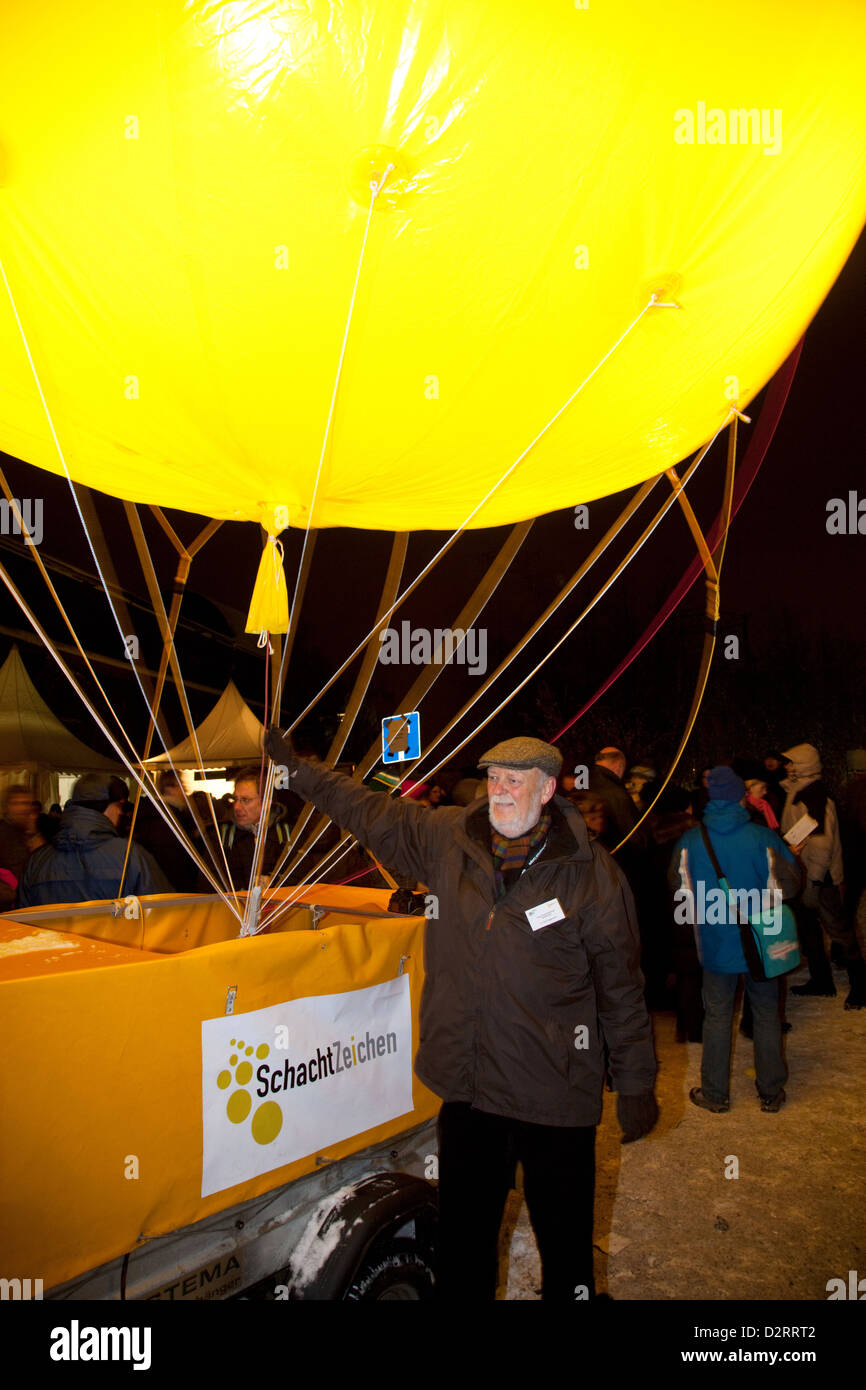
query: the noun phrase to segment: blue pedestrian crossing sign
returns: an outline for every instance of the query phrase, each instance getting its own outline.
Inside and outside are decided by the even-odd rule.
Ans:
[[[382,722],[382,761],[387,764],[415,760],[420,756],[420,716],[418,712],[386,717]]]

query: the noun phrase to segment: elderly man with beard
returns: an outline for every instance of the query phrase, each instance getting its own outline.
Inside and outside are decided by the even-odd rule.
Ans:
[[[390,867],[424,882],[438,898],[438,918],[427,921],[417,1076],[443,1100],[439,1120],[439,1294],[449,1301],[483,1301],[496,1297],[498,1232],[518,1161],[523,1164],[525,1197],[541,1255],[544,1300],[569,1301],[594,1298],[592,1251],[595,1128],[600,1120],[606,1064],[616,1091],[624,1143],[639,1139],[653,1127],[658,1113],[653,1093],[656,1066],[650,1024],[644,1001],[633,900],[623,874],[600,843],[590,841],[582,818],[567,800],[554,795],[562,759],[557,749],[535,738],[512,738],[490,749],[478,763],[487,774],[487,792],[466,807],[442,807],[434,817],[418,805],[381,796],[348,778],[299,759],[280,731],[270,731],[266,745],[275,762],[289,768],[294,790],[351,832]]]

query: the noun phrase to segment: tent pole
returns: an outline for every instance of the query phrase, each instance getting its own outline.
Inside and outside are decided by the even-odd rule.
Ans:
[[[161,629],[163,644],[152,711],[157,717],[170,662],[178,686],[182,689],[183,682],[174,660],[174,638],[191,562],[195,555],[222,524],[218,521],[210,521],[188,546],[184,546],[157,507],[152,509],[159,517],[178,555],[178,563],[173,585],[171,604],[163,626],[163,605],[157,579],[137,508],[134,503],[124,501],[123,505],[156,617]],[[154,718],[150,718],[142,756],[142,764],[148,758],[155,729]]]
[[[189,570],[191,557],[184,550],[180,555],[173,585],[171,605],[167,617],[167,631],[162,633],[163,640],[152,715],[157,717],[163,693],[170,659],[170,649],[174,636]],[[124,508],[145,578],[150,591],[149,572],[152,573],[152,561],[144,543],[144,534],[135,504],[124,501]],[[155,717],[150,718],[141,759],[143,764],[149,756],[155,725]],[[153,604],[155,615],[157,614],[157,605]]]
[[[39,638],[29,631],[0,624],[0,636],[5,636],[16,642],[42,647]],[[88,659],[93,664],[129,673],[129,661],[94,653],[88,653]],[[220,696],[223,692],[220,688],[198,682],[186,680],[187,687],[211,695]],[[80,657],[81,653],[74,644],[55,641],[53,644],[58,651],[66,655]],[[159,672],[150,667],[139,664],[138,670],[155,679]],[[249,701],[250,705],[259,703],[254,701]]]
[[[393,603],[401,580],[408,544],[408,532],[394,534],[391,554],[376,614],[377,629],[370,638],[344,714],[326,755],[326,762],[330,767],[337,761],[346,743],[371,680],[381,647],[379,640],[380,622]],[[274,869],[275,873],[281,868],[292,849],[296,846],[315,810],[311,803],[307,803],[302,809],[292,831],[291,843],[285,846]]]
[[[699,713],[708,681],[717,639],[720,614],[719,591],[720,574],[732,515],[737,449],[738,419],[743,417],[734,409],[729,427],[721,531],[712,553],[683,489],[681,481],[674,468],[665,471],[680,504],[704,566],[706,596],[704,641],[698,675],[686,726],[664,781],[650,804],[636,823],[611,853],[616,853],[635,833],[650,814],[673,776],[690,738]]]
[[[126,639],[133,639],[136,652],[139,647],[139,641],[131,615],[122,591],[90,488],[79,484],[78,491],[79,501],[83,515],[101,566],[110,587],[117,612],[124,626]],[[154,708],[154,687],[144,669],[139,667],[139,674],[150,705]],[[168,731],[163,721],[159,728],[164,737],[168,737]],[[127,654],[127,661],[138,659]]]
[[[533,523],[529,520],[518,523],[511,528],[496,556],[457,617],[452,629],[463,630],[471,627],[508,570]],[[406,711],[414,709],[441,673],[443,667],[432,663],[421,671],[404,698],[402,709]],[[362,781],[380,756],[381,745],[378,741],[369,750],[352,775]],[[304,854],[312,848],[327,823],[327,817],[321,815],[313,827]],[[298,836],[306,823],[299,818],[298,834],[294,835],[292,845],[286,848],[277,868],[281,866],[290,849],[295,863]],[[368,655],[373,652],[373,666],[379,650],[378,633],[372,635],[368,647]],[[384,589],[377,615],[377,622],[391,608],[393,601],[386,603]]]
[[[127,653],[129,661],[137,661],[140,645],[125,598],[120,587],[91,491],[88,487],[80,485],[78,495],[79,504],[91,542],[109,586],[113,593],[115,608],[124,628],[124,641],[127,646],[131,638],[134,643],[132,653]],[[137,780],[134,794],[133,807],[127,838],[126,850],[117,897],[122,897],[124,884],[142,792],[142,782]],[[143,672],[139,672],[139,679],[152,713],[148,728],[148,741],[159,716],[158,701],[151,681]],[[163,738],[167,740],[168,734],[163,718],[160,729]],[[159,688],[161,696],[161,682]]]
[[[270,710],[273,711],[277,702],[279,691],[279,675],[281,664],[283,640],[282,634],[269,634],[272,645],[273,653],[270,669]],[[272,714],[269,722],[275,723]]]
[[[144,765],[149,755],[169,665],[171,664],[188,727],[189,736],[193,737],[193,729],[182,678],[174,649],[174,637],[192,558],[222,523],[211,520],[188,547],[183,546],[176,534],[163,517],[164,526],[178,554],[178,561],[169,613],[165,614],[157,578],[136,505],[124,500],[123,505],[156,617],[160,627],[163,643],[155,695],[151,702],[152,711],[141,757],[142,774],[148,776]],[[141,798],[142,786],[138,783],[128,839],[131,844]],[[168,747],[168,741],[163,733],[164,744]],[[198,822],[194,809],[193,817]]]

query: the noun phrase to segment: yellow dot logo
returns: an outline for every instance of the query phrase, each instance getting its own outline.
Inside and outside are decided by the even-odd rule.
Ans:
[[[277,1103],[273,1101],[267,1101],[260,1105],[256,1110],[253,1116],[251,1127],[252,1136],[258,1144],[265,1145],[274,1141],[282,1129],[282,1113]]]
[[[242,1123],[249,1114],[251,1107],[251,1097],[247,1091],[240,1090],[234,1092],[229,1098],[226,1108],[226,1112],[230,1121],[235,1124]]]
[[[247,1044],[242,1040],[231,1039],[230,1046],[238,1049],[230,1055],[228,1067],[219,1071],[216,1077],[216,1086],[224,1092],[234,1083],[237,1088],[229,1095],[226,1105],[226,1115],[232,1124],[239,1125],[246,1121],[253,1108],[253,1097],[245,1088],[253,1078],[253,1064],[246,1059],[254,1055],[262,1061],[269,1056],[270,1050],[268,1044]],[[281,1132],[283,1121],[282,1111],[278,1103],[271,1099],[258,1105],[252,1116],[250,1131],[255,1142],[262,1146],[272,1143]]]

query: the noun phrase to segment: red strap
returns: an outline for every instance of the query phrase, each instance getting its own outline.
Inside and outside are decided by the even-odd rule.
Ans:
[[[735,482],[732,517],[736,515],[757,475],[781,417],[804,344],[802,338],[771,381],[754,433],[747,448]],[[673,592],[640,638],[610,676],[566,725],[547,740],[554,744],[582,717],[632,663],[676,609],[704,570],[700,558],[696,557]],[[720,510],[708,535],[709,549],[713,551],[721,538],[722,514]]]

